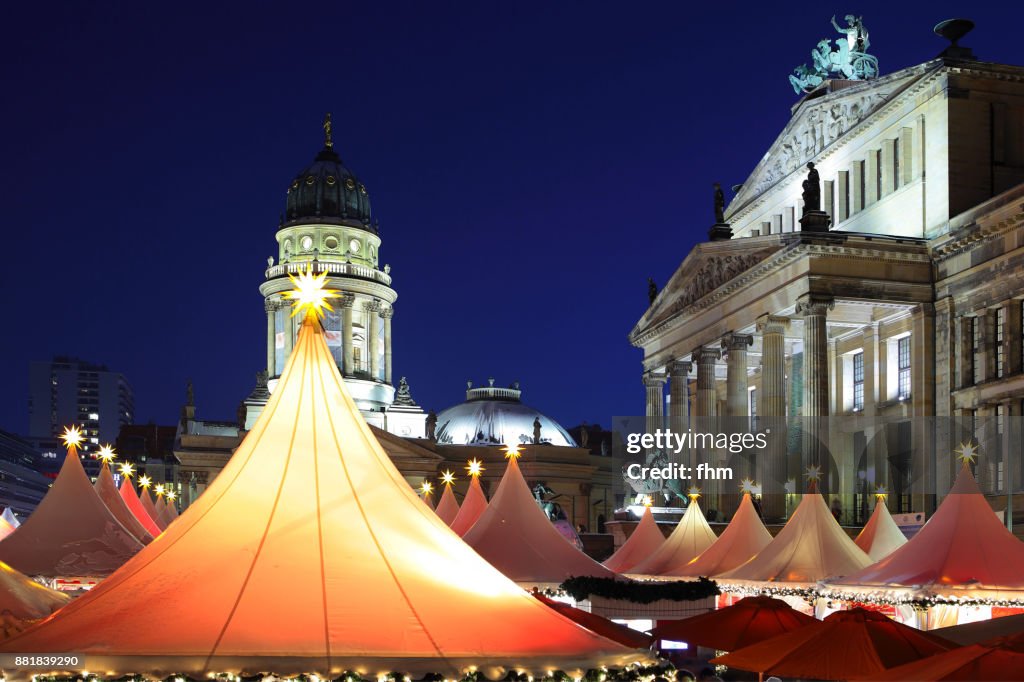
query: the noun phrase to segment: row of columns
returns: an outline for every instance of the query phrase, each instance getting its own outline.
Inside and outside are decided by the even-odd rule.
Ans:
[[[392,384],[392,330],[391,321],[395,310],[391,307],[384,308],[379,301],[370,301],[363,304],[363,309],[367,316],[368,352],[370,356],[370,373],[372,377],[381,377],[380,358],[380,340],[377,331],[383,322],[383,356],[384,366],[383,379],[385,383]],[[353,310],[357,299],[353,294],[343,294],[339,299],[337,305],[341,308],[342,320],[343,376],[355,375]],[[267,345],[266,364],[268,376],[276,376],[276,312],[288,304],[278,299],[268,298],[264,300],[267,319]],[[296,332],[297,324],[301,322],[298,318],[289,318],[286,323],[288,327],[284,336],[284,358],[290,356],[293,346],[293,338]]]

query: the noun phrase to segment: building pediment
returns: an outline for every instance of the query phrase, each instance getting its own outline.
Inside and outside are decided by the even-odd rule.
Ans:
[[[752,238],[739,240],[701,243],[694,247],[661,291],[651,307],[638,323],[629,337],[632,341],[645,330],[656,326],[717,291],[737,283],[756,266],[783,247],[777,238]]]
[[[810,94],[795,105],[793,117],[777,138],[730,203],[725,216],[730,222],[755,200],[780,183],[792,173],[803,172],[806,163],[855,134],[872,117],[916,82],[942,68],[942,60],[934,60],[875,80],[832,82],[833,91],[823,95]]]

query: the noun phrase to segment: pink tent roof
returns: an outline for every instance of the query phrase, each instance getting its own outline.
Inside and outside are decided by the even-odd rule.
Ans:
[[[17,620],[34,620],[46,617],[70,601],[70,596],[48,588],[33,580],[4,563],[0,562],[0,614],[9,615]]]
[[[716,541],[717,537],[706,521],[698,503],[694,498],[679,523],[663,544],[648,558],[632,567],[629,572],[634,574],[653,575],[661,575],[668,571],[680,569],[710,547]]]
[[[773,538],[762,522],[754,507],[749,493],[745,493],[735,515],[716,542],[697,557],[678,569],[664,572],[663,575],[680,577],[713,576],[729,571],[747,562],[767,546]]]
[[[423,501],[431,510],[435,510],[432,497],[429,493],[422,496],[421,498]]]
[[[143,544],[148,544],[154,537],[138,520],[128,507],[118,490],[115,482],[106,462],[101,465],[101,470],[94,487],[98,495],[118,521],[137,539]]]
[[[610,558],[603,562],[605,567],[617,573],[624,573],[654,553],[665,541],[665,536],[658,527],[650,507],[646,507],[639,523],[630,536]]]
[[[488,503],[480,484],[478,476],[472,476],[466,495],[458,512],[450,524],[451,529],[460,536],[464,536],[473,526],[488,507]]]
[[[160,523],[158,511],[154,502],[150,495],[147,487],[142,487],[139,496],[142,507],[161,531],[166,527]]]
[[[538,505],[518,466],[516,459],[512,458],[487,508],[470,530],[463,536],[463,540],[486,560],[512,580],[532,585],[553,583],[558,584],[572,576],[614,577],[614,573],[584,554],[561,535]]]
[[[0,560],[29,576],[62,577],[92,577],[108,575],[139,551],[143,546],[116,518],[96,493],[83,468],[77,453],[71,448],[54,483],[35,510],[14,533],[0,541]]]
[[[220,474],[174,524],[111,577],[46,620],[0,645],[1,651],[71,651],[85,655],[88,669],[112,677],[130,673],[162,678],[174,673],[197,677],[212,672],[290,676],[305,672],[333,678],[346,669],[371,677],[398,669],[416,679],[431,671],[456,679],[474,665],[489,675],[510,668],[530,670],[536,676],[551,668],[571,671],[651,659],[594,634],[549,609],[491,567],[423,505],[373,435],[347,391],[318,323],[308,317],[268,404]],[[159,627],[154,626],[153,607],[159,610]]]
[[[785,526],[767,546],[747,563],[716,576],[720,583],[765,582],[793,583],[807,585],[829,577],[850,574],[868,565],[871,560],[841,528],[827,507],[821,494],[812,492],[805,495]]]
[[[0,540],[7,537],[15,531],[16,527],[11,524],[5,519],[2,517],[0,517]]]
[[[459,505],[453,493],[451,484],[445,484],[441,498],[435,510],[439,518],[447,524],[451,525],[459,511]]]
[[[829,581],[832,587],[856,587],[858,592],[878,591],[889,594],[910,591],[924,591],[939,595],[967,597],[1024,599],[1024,544],[1010,533],[994,513],[978,486],[969,468],[965,465],[961,470],[953,487],[934,514],[910,541],[879,561],[858,572],[849,573],[841,580]]]
[[[867,553],[872,561],[877,561],[885,557],[907,542],[907,538],[896,524],[883,501],[877,501],[874,511],[868,522],[855,539],[857,546]]]
[[[159,521],[166,527],[177,518],[172,511],[175,508],[170,503],[165,503],[161,511]]]
[[[21,522],[17,518],[13,512],[10,507],[5,507],[0,517],[7,521],[9,524],[15,528],[19,527]]]
[[[126,476],[119,489],[119,493],[126,505],[138,521],[154,538],[160,534],[162,530],[149,515],[142,506],[141,502],[135,491],[130,479]]]

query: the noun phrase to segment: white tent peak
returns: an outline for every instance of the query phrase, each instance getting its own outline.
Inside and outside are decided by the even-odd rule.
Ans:
[[[630,536],[613,555],[603,562],[605,567],[617,573],[625,573],[652,554],[665,542],[665,537],[655,521],[651,507],[646,506],[640,521]]]
[[[662,575],[680,577],[713,576],[729,571],[747,562],[767,546],[772,541],[772,536],[765,527],[753,505],[750,493],[744,493],[739,506],[730,523],[715,542],[697,557],[678,569],[667,571]]]
[[[697,500],[693,499],[676,527],[661,546],[650,557],[631,568],[630,573],[641,575],[661,575],[668,571],[680,569],[714,544],[718,538],[708,524]]]
[[[867,553],[872,561],[877,561],[888,555],[907,542],[907,538],[896,524],[883,501],[878,500],[870,519],[855,539],[857,546]]]
[[[488,507],[488,501],[483,492],[478,476],[471,476],[471,480],[461,506],[449,525],[454,532],[460,536],[464,536],[473,526]]]
[[[459,511],[460,507],[458,502],[455,497],[450,484],[445,484],[443,492],[435,511],[439,518],[447,524],[451,525]]]
[[[332,678],[347,669],[369,676],[399,670],[417,679],[430,671],[457,678],[474,665],[487,674],[501,674],[509,669],[576,671],[649,659],[582,628],[540,603],[485,562],[420,501],[373,435],[349,395],[317,323],[307,316],[278,384],[265,409],[219,475],[167,530],[112,576],[40,624],[0,645],[2,651],[72,651],[85,655],[89,668],[114,676],[133,673],[162,678],[172,674],[205,675],[210,672],[269,673],[290,677],[303,672]],[[152,607],[159,608],[159,627],[155,627]]]

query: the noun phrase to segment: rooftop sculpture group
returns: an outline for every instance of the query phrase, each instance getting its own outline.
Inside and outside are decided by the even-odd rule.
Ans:
[[[834,40],[834,47],[828,39],[821,39],[811,53],[812,59],[811,67],[803,63],[788,77],[796,93],[809,93],[831,77],[852,80],[864,80],[878,77],[878,58],[866,53],[870,45],[867,31],[862,22],[862,17],[846,14],[847,27],[840,27],[833,15],[832,24],[834,28],[846,37]]]

